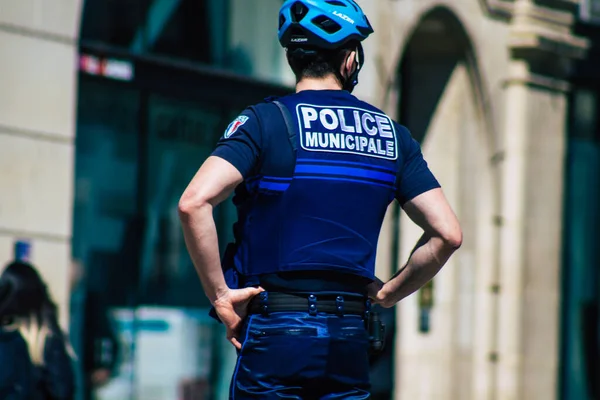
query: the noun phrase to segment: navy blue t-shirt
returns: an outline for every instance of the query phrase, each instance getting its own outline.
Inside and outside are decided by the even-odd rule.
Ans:
[[[294,164],[293,156],[287,132],[275,132],[264,129],[259,119],[252,109],[248,108],[228,126],[212,155],[230,162],[245,179],[254,178],[267,155],[270,163],[285,165],[287,163]],[[425,192],[441,187],[432,173],[423,157],[419,143],[411,135],[407,128],[394,122],[394,128],[398,148],[386,148],[393,153],[399,160],[397,171],[395,198],[402,204]],[[279,289],[296,289],[309,288],[314,291],[316,281],[320,282],[324,290],[349,290],[349,286],[356,288],[355,292],[364,287],[366,282],[362,279],[340,276],[339,274],[321,273],[314,271],[309,274],[297,273],[280,274],[276,277],[265,277],[266,284],[261,283],[268,290]],[[321,91],[304,91],[279,99],[283,104],[322,104],[349,105],[374,110],[374,107],[361,101],[346,91],[334,90],[323,90]],[[372,149],[385,157],[386,147],[378,149]],[[242,189],[237,195],[242,197],[246,194]],[[370,126],[375,126],[378,122],[373,119]],[[356,130],[352,127],[345,126],[347,131]],[[243,237],[236,236],[236,240],[244,240]],[[298,115],[292,115],[294,120]],[[244,203],[242,198],[238,203]]]

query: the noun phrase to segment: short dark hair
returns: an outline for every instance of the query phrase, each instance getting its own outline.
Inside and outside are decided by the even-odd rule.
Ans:
[[[297,82],[304,78],[314,78],[319,79],[324,78],[329,75],[334,75],[342,85],[344,79],[341,75],[340,70],[343,63],[352,47],[348,46],[343,48],[334,50],[310,50],[299,48],[294,49],[290,48],[287,52],[287,58],[290,66],[296,77]]]

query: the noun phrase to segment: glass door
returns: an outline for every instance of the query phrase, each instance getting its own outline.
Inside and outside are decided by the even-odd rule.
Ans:
[[[89,399],[96,388],[105,386],[124,399],[130,397],[132,372],[131,364],[132,344],[130,327],[131,313],[137,302],[138,262],[140,247],[140,235],[143,230],[142,217],[139,207],[139,179],[141,172],[139,161],[141,155],[139,117],[141,109],[140,93],[131,87],[104,80],[81,77],[78,98],[74,205],[72,251],[74,269],[71,291],[71,315],[70,338],[77,356],[76,364],[78,393],[77,399]]]
[[[136,314],[139,328],[136,337],[137,356],[135,365],[137,396],[143,399],[166,399],[178,393],[188,392],[191,398],[208,398],[208,394],[214,390],[216,398],[222,398],[219,382],[226,381],[231,375],[236,353],[224,341],[223,327],[208,317],[209,305],[186,249],[177,210],[180,197],[204,160],[210,155],[227,122],[227,112],[218,106],[205,103],[190,102],[154,94],[149,97],[145,166],[144,220],[145,228],[142,241],[139,285],[142,295]],[[215,209],[215,220],[222,243],[222,252],[231,226],[229,217],[236,212],[229,201]]]
[[[139,61],[134,63],[135,79],[128,82],[118,82],[82,74],[80,78],[77,129],[73,241],[74,273],[71,310],[71,337],[78,355],[79,399],[122,400],[218,399],[226,398],[235,361],[235,349],[226,340],[223,327],[208,317],[209,305],[186,249],[177,212],[179,198],[200,166],[210,154],[228,124],[248,105],[258,102],[265,97],[285,93],[287,89],[262,85],[238,79]],[[233,237],[232,226],[237,216],[231,201],[225,201],[214,212],[222,253]]]
[[[598,379],[600,375],[600,273],[598,253],[597,249],[600,243],[598,228],[600,224],[600,126],[600,97],[598,91],[576,88],[571,95],[571,109],[567,159],[564,235],[563,292],[562,310],[563,314],[561,367],[562,371],[562,399],[596,400],[600,398],[600,383]]]

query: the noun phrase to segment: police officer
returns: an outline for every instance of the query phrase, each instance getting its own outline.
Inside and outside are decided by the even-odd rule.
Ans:
[[[179,207],[186,243],[216,317],[226,326],[228,338],[239,351],[231,387],[231,399],[366,399],[369,395],[369,315],[372,302],[389,308],[431,280],[463,241],[460,226],[438,183],[425,162],[419,146],[408,130],[368,103],[362,102],[351,94],[364,61],[361,42],[374,32],[366,16],[354,0],[288,0],[282,5],[279,18],[279,38],[297,80],[296,93],[250,107],[230,124],[211,157],[204,163],[181,198]],[[405,266],[385,285],[374,276],[377,241],[386,210],[394,199],[398,200],[409,217],[425,231]],[[212,209],[234,191],[239,220],[234,227],[235,243],[229,246],[221,264]]]

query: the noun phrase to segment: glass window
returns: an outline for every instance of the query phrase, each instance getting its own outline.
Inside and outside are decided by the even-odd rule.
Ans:
[[[198,398],[209,389],[222,394],[226,393],[235,361],[235,351],[225,338],[223,327],[208,317],[209,304],[187,252],[177,212],[179,198],[202,163],[211,153],[225,126],[239,111],[208,104],[193,103],[143,92],[92,78],[82,78],[79,93],[73,251],[74,257],[85,270],[83,278],[72,292],[72,316],[71,337],[80,360],[78,380],[88,393],[93,391],[98,399],[118,398],[122,399],[149,398],[162,392],[161,398],[172,398],[182,391],[189,393],[192,398]],[[222,251],[232,238],[231,227],[236,217],[232,202],[225,202],[214,210]],[[110,368],[114,375],[107,386],[96,389],[85,385],[92,373],[99,368]]]
[[[127,307],[134,303],[136,297],[139,245],[138,240],[141,229],[138,211],[139,139],[138,121],[139,109],[139,99],[136,91],[93,79],[84,79],[80,82],[78,99],[73,237],[72,241],[75,272],[71,295],[71,315],[70,338],[77,356],[76,374],[80,397],[91,391],[90,378],[95,370],[112,369],[118,358],[127,360],[128,346],[115,338],[120,334],[114,329],[111,319],[113,307]]]
[[[184,102],[158,96],[151,96],[149,103],[147,178],[145,199],[146,207],[146,225],[142,258],[142,285],[148,289],[143,301],[148,304],[160,304],[178,306],[209,306],[204,295],[186,248],[177,212],[178,203],[181,195],[202,163],[211,153],[225,123],[222,111],[217,107]],[[215,214],[215,221],[218,227],[222,227],[221,209],[216,209]]]
[[[569,136],[573,138],[592,140],[599,139],[598,132],[600,125],[599,110],[600,112],[600,103],[598,93],[592,90],[577,88],[570,94],[570,114],[571,112]]]
[[[88,0],[84,2],[81,29],[81,39],[85,41],[98,42],[103,43],[122,48],[130,48],[132,44],[138,40],[143,39],[144,35],[144,20],[147,8],[147,0]]]
[[[119,82],[82,74],[79,83],[77,122],[73,254],[83,273],[71,293],[71,339],[79,357],[78,382],[86,395],[93,393],[98,400],[148,398],[172,399],[183,393],[190,398],[201,398],[208,389],[218,398],[226,397],[236,358],[235,349],[227,342],[223,326],[208,317],[209,305],[186,248],[177,212],[180,196],[200,166],[211,152],[226,127],[244,107],[272,94],[287,93],[282,88],[227,78],[219,74],[200,74],[194,70],[138,59],[134,61],[136,75],[131,82]],[[191,43],[174,49],[181,29],[170,20],[163,23],[152,43],[152,52],[205,55]],[[226,201],[214,210],[221,253],[233,239],[232,227],[237,217],[232,201]],[[127,34],[111,36],[97,26],[87,32],[106,34],[104,38],[131,48],[137,35],[122,22],[111,24]],[[108,370],[113,374],[107,384],[97,388],[89,386],[93,372],[99,369]],[[122,0],[118,5],[111,0],[95,11],[115,12],[135,7],[135,0]],[[168,18],[182,18],[194,7],[183,0],[169,4],[174,8]],[[152,19],[152,7],[145,7],[138,2],[144,18]],[[201,2],[210,13],[219,3]],[[214,61],[216,46],[205,44]],[[146,37],[142,43],[151,43]]]
[[[562,329],[562,397],[566,399],[579,399],[596,398],[600,391],[600,385],[597,378],[600,365],[600,273],[598,267],[597,249],[600,239],[597,227],[600,222],[600,140],[600,121],[598,117],[600,109],[600,91],[575,86],[570,95],[569,132],[566,161],[564,237]]]
[[[223,110],[216,106],[183,101],[152,94],[148,102],[148,125],[145,186],[145,226],[141,256],[141,268],[140,285],[143,289],[142,306],[137,310],[138,321],[142,326],[163,320],[170,328],[161,333],[150,328],[141,330],[137,335],[138,356],[138,393],[141,398],[148,398],[159,389],[173,397],[184,384],[191,398],[199,398],[209,387],[226,394],[226,387],[221,384],[231,376],[236,355],[224,340],[223,327],[207,316],[210,307],[187,251],[178,216],[177,208],[180,197],[204,160],[210,155],[226,123]],[[225,233],[232,228],[226,212],[232,207],[231,203],[224,203],[215,209],[215,221],[221,241],[221,253],[227,242]],[[193,377],[193,382],[184,383],[188,377]],[[169,366],[170,373],[165,374],[165,365]]]
[[[83,80],[80,85],[76,146],[77,150],[76,158],[74,231],[73,246],[75,257],[86,267],[89,289],[99,291],[111,286],[110,301],[114,304],[127,304],[131,285],[136,281],[135,268],[128,268],[124,271],[120,267],[136,259],[139,246],[135,241],[140,229],[137,207],[138,202],[137,185],[139,170],[138,166],[139,148],[138,116],[139,100],[135,91],[91,80]]]
[[[224,56],[227,46],[225,39],[227,25],[226,12],[226,2],[222,0],[209,0],[205,1],[191,0],[152,0],[149,7],[145,50],[150,52],[224,67]]]
[[[231,0],[231,9],[229,15],[229,56],[231,68],[240,74],[251,75],[260,79],[286,84],[293,85],[295,81],[292,73],[287,64],[284,49],[280,46],[277,35],[278,19],[278,13],[282,3],[281,0],[262,0],[258,1],[236,0]]]
[[[150,54],[208,65],[271,82],[294,85],[294,78],[286,62],[284,50],[280,47],[277,36],[278,11],[282,0],[262,0],[258,1],[238,0],[89,0],[85,2],[81,34],[82,45],[107,44],[133,54]]]
[[[579,15],[582,21],[593,24],[600,24],[600,0],[585,0],[581,2],[579,9]]]

